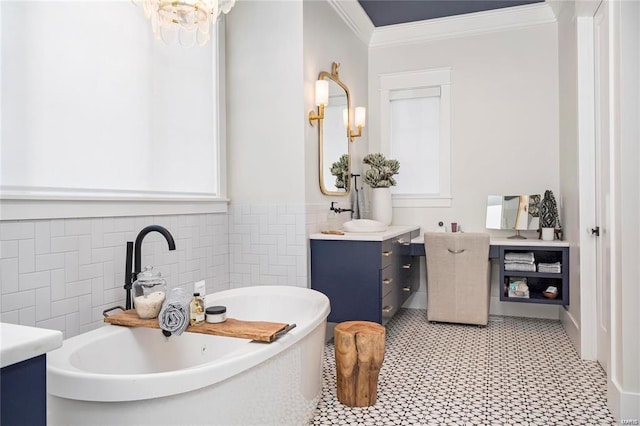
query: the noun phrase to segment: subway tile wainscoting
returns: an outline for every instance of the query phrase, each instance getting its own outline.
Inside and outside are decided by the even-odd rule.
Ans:
[[[176,251],[169,251],[165,240],[159,233],[151,233],[144,239],[142,265],[153,265],[165,277],[170,288],[203,279],[207,281],[207,292],[229,289],[229,271],[228,218],[226,214],[185,215],[10,221],[0,222],[0,278],[1,292],[0,321],[59,330],[67,338],[102,326],[102,310],[117,305],[124,305],[124,278],[126,241],[134,241],[138,232],[147,225],[158,224],[170,230],[176,242]]]
[[[124,305],[124,278],[126,241],[134,241],[138,232],[147,225],[158,224],[168,228],[176,240],[176,252],[169,251],[165,240],[158,233],[151,233],[144,239],[143,265],[153,265],[167,280],[169,287],[186,284],[202,279],[207,280],[207,291],[212,292],[245,286],[275,284],[307,287],[308,255],[307,233],[320,232],[326,221],[329,204],[231,205],[227,214],[180,215],[13,221],[0,221],[0,282],[1,288],[0,321],[64,331],[65,339],[102,325],[102,310],[117,305]],[[349,214],[343,214],[341,219],[348,220]]]
[[[231,288],[259,285],[287,285],[307,287],[307,246],[306,225],[307,219],[304,204],[285,204],[281,205],[229,205],[229,242],[230,284]]]

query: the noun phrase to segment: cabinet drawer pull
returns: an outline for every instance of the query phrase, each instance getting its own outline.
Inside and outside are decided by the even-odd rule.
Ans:
[[[386,251],[381,254],[386,257],[387,257],[391,256],[393,252],[391,251]]]
[[[402,268],[407,269],[411,269],[412,264],[410,263],[406,264],[405,263],[402,267]]]
[[[393,307],[388,305],[384,307],[383,306],[382,312],[386,314],[390,313],[392,311]]]
[[[383,284],[387,284],[388,285],[392,283],[393,281],[393,279],[387,278],[382,280]]]
[[[407,287],[403,287],[403,291],[406,292],[411,292],[411,287],[409,286],[405,286]]]

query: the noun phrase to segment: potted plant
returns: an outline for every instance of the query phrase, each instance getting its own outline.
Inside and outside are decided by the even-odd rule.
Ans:
[[[336,177],[336,181],[335,186],[339,189],[347,189],[348,180],[349,172],[349,158],[348,154],[343,154],[338,161],[333,163],[330,169],[331,174]]]
[[[553,192],[550,190],[546,190],[540,206],[540,223],[542,239],[547,241],[554,240],[555,229],[559,226],[559,219],[557,205]]]
[[[371,212],[372,219],[379,221],[387,225],[391,223],[392,217],[391,194],[390,186],[395,186],[397,181],[392,177],[398,173],[400,166],[398,160],[386,159],[384,155],[380,153],[373,153],[363,157],[363,163],[371,167],[365,171],[363,179],[372,189],[371,207],[372,213]]]

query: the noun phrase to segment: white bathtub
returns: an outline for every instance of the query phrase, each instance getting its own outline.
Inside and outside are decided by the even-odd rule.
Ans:
[[[159,329],[131,328],[109,325],[64,341],[62,348],[49,353],[47,358],[48,424],[153,425],[163,424],[258,425],[305,425],[313,417],[322,387],[322,362],[326,319],[329,313],[329,300],[321,293],[308,289],[280,286],[256,286],[225,291],[206,296],[206,305],[226,305],[228,317],[246,320],[259,320],[298,324],[295,328],[271,344],[252,342],[248,340],[192,333],[165,338]]]

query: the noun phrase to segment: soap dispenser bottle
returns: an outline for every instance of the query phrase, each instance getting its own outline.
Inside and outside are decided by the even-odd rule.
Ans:
[[[205,320],[205,306],[204,301],[199,292],[196,292],[190,304],[190,325],[197,325],[202,324]]]

